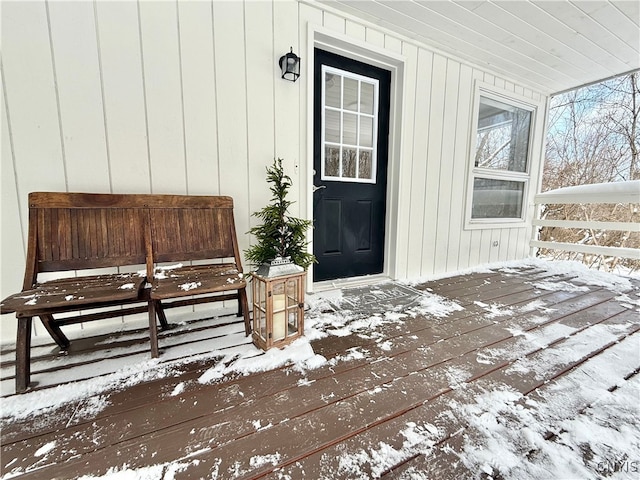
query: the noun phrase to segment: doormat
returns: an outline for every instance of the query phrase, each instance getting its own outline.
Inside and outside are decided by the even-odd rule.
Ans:
[[[343,288],[338,291],[334,291],[318,294],[323,300],[323,313],[338,312],[352,316],[368,316],[393,311],[401,311],[416,305],[423,296],[422,292],[413,288],[393,282],[388,282],[375,285]]]

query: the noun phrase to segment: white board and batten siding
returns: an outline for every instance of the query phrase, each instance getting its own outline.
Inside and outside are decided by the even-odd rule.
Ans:
[[[415,278],[468,268],[482,263],[527,257],[531,226],[465,230],[469,145],[476,80],[539,103],[546,100],[537,92],[394,33],[322,5],[295,1],[252,2],[4,2],[2,6],[2,193],[1,296],[6,296],[21,289],[26,248],[27,222],[27,194],[32,191],[76,191],[134,193],[220,194],[233,196],[240,247],[245,250],[252,240],[246,233],[257,221],[251,214],[262,207],[270,197],[264,171],[276,156],[284,158],[286,172],[294,179],[292,215],[307,216],[310,209],[313,161],[309,158],[313,101],[308,76],[314,29],[352,41],[360,51],[369,49],[402,62],[402,75],[393,80],[398,95],[393,102],[394,125],[390,172],[386,274],[396,279]],[[281,80],[277,61],[290,47],[302,57],[302,77],[295,83]],[[532,164],[531,181],[535,191],[543,133],[535,132],[539,144]],[[1,321],[3,342],[14,338],[15,323],[7,315]]]

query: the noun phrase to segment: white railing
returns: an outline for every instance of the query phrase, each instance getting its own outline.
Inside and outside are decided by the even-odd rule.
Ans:
[[[612,204],[616,203],[629,204],[640,204],[640,181],[622,182],[567,187],[542,193],[536,195],[534,201],[536,208],[536,218],[533,222],[534,227],[551,227],[634,232],[640,232],[640,223],[632,222],[618,222],[577,220],[549,220],[540,218],[540,206],[552,204]],[[607,256],[618,257],[640,260],[640,249],[636,248],[615,247],[569,243],[544,241],[537,240],[539,228],[533,228],[534,237],[530,243],[532,248],[541,248]]]

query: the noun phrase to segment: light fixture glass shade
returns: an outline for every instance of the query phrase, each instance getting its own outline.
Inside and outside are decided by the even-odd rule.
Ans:
[[[293,52],[291,46],[291,51],[279,58],[279,64],[282,72],[282,76],[281,78],[295,82],[300,75],[300,58]]]

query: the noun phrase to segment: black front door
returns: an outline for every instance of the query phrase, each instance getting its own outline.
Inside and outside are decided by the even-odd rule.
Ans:
[[[319,262],[314,267],[314,281],[353,277],[381,273],[384,267],[385,220],[388,152],[390,86],[391,72],[321,50],[315,49],[314,131],[314,254]]]

